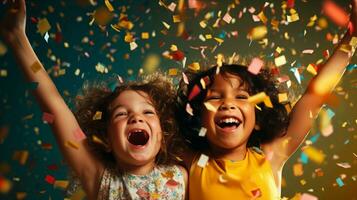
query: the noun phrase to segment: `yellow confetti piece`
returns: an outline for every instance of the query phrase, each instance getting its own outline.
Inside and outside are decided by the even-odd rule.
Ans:
[[[148,32],[144,32],[141,34],[141,38],[144,39],[149,39],[149,33]]]
[[[119,27],[115,24],[111,24],[111,26],[110,24],[111,28],[118,32],[120,32],[120,31]]]
[[[66,147],[70,147],[75,149],[78,150],[79,149],[79,145],[77,143],[70,141],[66,141],[65,145]]]
[[[194,71],[199,71],[200,70],[200,66],[198,62],[195,62],[193,63],[189,65],[188,64],[188,68]]]
[[[173,15],[173,22],[175,23],[177,23],[181,22],[181,17],[178,15]]]
[[[138,46],[135,42],[130,42],[130,49],[131,51],[135,50]]]
[[[94,141],[95,143],[103,145],[105,148],[109,149],[109,145],[107,144],[99,138],[97,136],[93,135],[92,136],[93,143]]]
[[[303,165],[300,163],[296,163],[298,164],[294,164],[293,167],[293,172],[294,176],[302,176],[303,174]]]
[[[39,32],[42,36],[51,29],[51,26],[47,19],[48,18],[43,18],[45,19],[40,19],[37,24],[37,30],[38,28],[37,32]]]
[[[264,100],[265,107],[266,106],[270,108],[273,108],[273,106],[269,96],[267,96]]]
[[[210,39],[212,39],[212,35],[210,34],[206,34],[205,37],[207,40]]]
[[[306,180],[302,179],[301,181],[300,179],[300,184],[303,185],[305,185],[307,183]]]
[[[215,37],[214,39],[220,44],[224,42],[224,40],[220,38]]]
[[[109,11],[112,12],[114,11],[114,9],[112,5],[109,1],[110,0],[105,0],[105,4]]]
[[[206,20],[205,22],[204,20],[199,23],[199,24],[202,28],[206,28],[207,25]]]
[[[267,18],[262,10],[258,15],[257,15],[261,21],[265,24],[267,23]]]
[[[317,75],[317,72],[312,64],[309,64],[307,68],[307,71],[314,75]]]
[[[268,32],[268,31],[266,27],[267,26],[259,26],[255,27],[249,32],[248,37],[249,38],[252,40],[258,40],[264,38]]]
[[[36,61],[30,66],[30,67],[33,72],[36,73],[42,68],[42,66],[40,62]]]
[[[0,72],[0,77],[7,77],[8,73],[6,69],[1,69]]]
[[[218,111],[217,110],[217,108],[210,103],[209,102],[205,102],[204,105],[205,106],[207,110],[214,112]]]
[[[206,83],[204,79],[202,77],[200,80],[200,83],[203,89],[206,89]]]
[[[178,72],[178,69],[176,68],[173,68],[169,69],[168,75],[171,76],[177,76]]]
[[[69,183],[69,181],[60,180],[56,180],[54,184],[54,188],[59,188],[64,190],[68,187]]]
[[[288,101],[288,94],[286,93],[279,93],[278,95],[278,99],[279,103],[285,102]]]
[[[258,104],[262,102],[264,102],[264,100],[265,100],[267,96],[265,92],[261,92],[259,93],[249,97],[248,99],[248,103],[249,102],[253,104]]]
[[[219,68],[223,65],[224,61],[224,55],[222,54],[218,54],[216,57],[216,63],[218,67],[217,68],[216,74],[220,73],[219,72]]]
[[[201,137],[204,137],[206,135],[207,129],[205,127],[201,127],[201,128],[198,135]]]
[[[93,120],[100,120],[102,117],[102,112],[100,111],[96,111],[95,115],[93,116]]]
[[[286,64],[286,59],[284,55],[282,55],[280,56],[275,58],[274,61],[276,66],[279,67]]]
[[[170,25],[163,21],[162,22],[166,29],[170,29]]]
[[[325,155],[320,151],[311,146],[308,146],[301,150],[308,156],[309,159],[318,164],[320,164],[324,161],[325,157]]]

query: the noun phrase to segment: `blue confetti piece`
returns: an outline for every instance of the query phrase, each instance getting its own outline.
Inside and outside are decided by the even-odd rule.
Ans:
[[[341,187],[344,185],[344,184],[341,178],[337,178],[336,181],[340,188]]]
[[[347,71],[351,71],[355,69],[357,69],[357,64],[349,64],[347,67]]]
[[[313,143],[315,143],[318,139],[320,136],[320,135],[318,132],[317,134],[310,138],[310,141]]]
[[[226,33],[227,32],[223,31],[218,35],[219,38],[224,39],[226,37]]]
[[[302,152],[300,156],[300,159],[303,164],[307,164],[308,162],[308,156],[304,153]]]
[[[329,108],[326,109],[329,119],[330,120],[335,116],[335,112],[334,112]]]

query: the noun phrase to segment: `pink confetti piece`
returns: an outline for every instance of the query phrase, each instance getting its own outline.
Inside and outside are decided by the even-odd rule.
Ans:
[[[44,112],[42,116],[42,119],[44,123],[52,124],[54,120],[54,118],[55,118],[53,114],[45,112]]]
[[[317,197],[310,194],[304,193],[303,195],[302,193],[300,200],[318,200],[318,198]]]
[[[256,57],[257,58],[253,58],[249,66],[248,67],[248,71],[252,73],[253,74],[257,75],[260,71],[264,64],[264,62],[260,59]]]
[[[193,116],[193,110],[191,106],[189,105],[191,104],[187,104],[186,107],[186,112],[192,116]]]
[[[86,136],[80,128],[76,129],[74,132],[74,136],[77,141],[81,141],[87,138],[86,137]]]

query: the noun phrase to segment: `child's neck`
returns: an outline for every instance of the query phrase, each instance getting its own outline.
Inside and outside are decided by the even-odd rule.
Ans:
[[[245,157],[247,152],[247,148],[245,144],[234,149],[225,149],[213,146],[211,146],[211,153],[215,159],[222,159],[226,160],[239,161],[244,160]]]
[[[119,163],[118,166],[119,170],[128,173],[138,175],[144,175],[148,174],[152,171],[155,166],[155,161],[153,161],[146,164],[138,166],[134,165],[126,164],[118,162]]]

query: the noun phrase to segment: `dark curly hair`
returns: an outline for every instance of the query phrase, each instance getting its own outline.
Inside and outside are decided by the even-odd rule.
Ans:
[[[261,92],[265,92],[270,98],[274,108],[269,108],[263,103],[258,104],[261,110],[255,108],[256,120],[256,124],[258,128],[253,130],[248,141],[248,147],[260,147],[260,145],[271,141],[276,138],[284,135],[289,121],[288,113],[284,105],[278,102],[278,97],[279,89],[275,83],[272,74],[266,69],[262,69],[258,75],[254,75],[248,71],[246,66],[233,64],[229,65],[223,64],[219,69],[215,66],[205,71],[198,73],[194,73],[191,71],[186,72],[187,77],[189,77],[190,81],[188,85],[181,81],[177,94],[178,98],[176,106],[176,114],[181,134],[193,150],[204,151],[209,148],[206,137],[200,137],[198,134],[202,126],[201,119],[201,113],[204,100],[207,94],[207,90],[214,81],[218,70],[220,74],[224,76],[229,74],[239,77],[247,87],[249,95],[252,95]],[[200,87],[200,93],[191,100],[188,99],[188,97],[194,87]],[[187,104],[191,105],[193,116],[186,111]],[[206,84],[206,88],[204,89],[201,83],[203,80]],[[289,102],[285,103],[290,106]]]
[[[87,141],[92,150],[105,162],[109,164],[115,164],[115,159],[113,154],[108,151],[108,140],[107,129],[110,119],[110,111],[109,107],[110,103],[124,91],[131,90],[144,92],[149,96],[151,101],[152,101],[160,119],[160,123],[163,133],[163,137],[161,147],[156,159],[156,164],[166,164],[173,163],[175,157],[172,152],[174,152],[167,148],[174,146],[175,138],[177,134],[177,128],[174,116],[174,105],[176,93],[172,83],[164,76],[158,73],[153,75],[143,76],[142,80],[120,84],[117,80],[114,86],[116,88],[112,90],[107,86],[108,82],[103,82],[92,84],[85,84],[82,90],[82,95],[76,97],[75,102],[76,109],[75,114],[77,120],[82,130],[87,136]],[[93,120],[93,116],[99,111],[102,117],[98,120]]]

